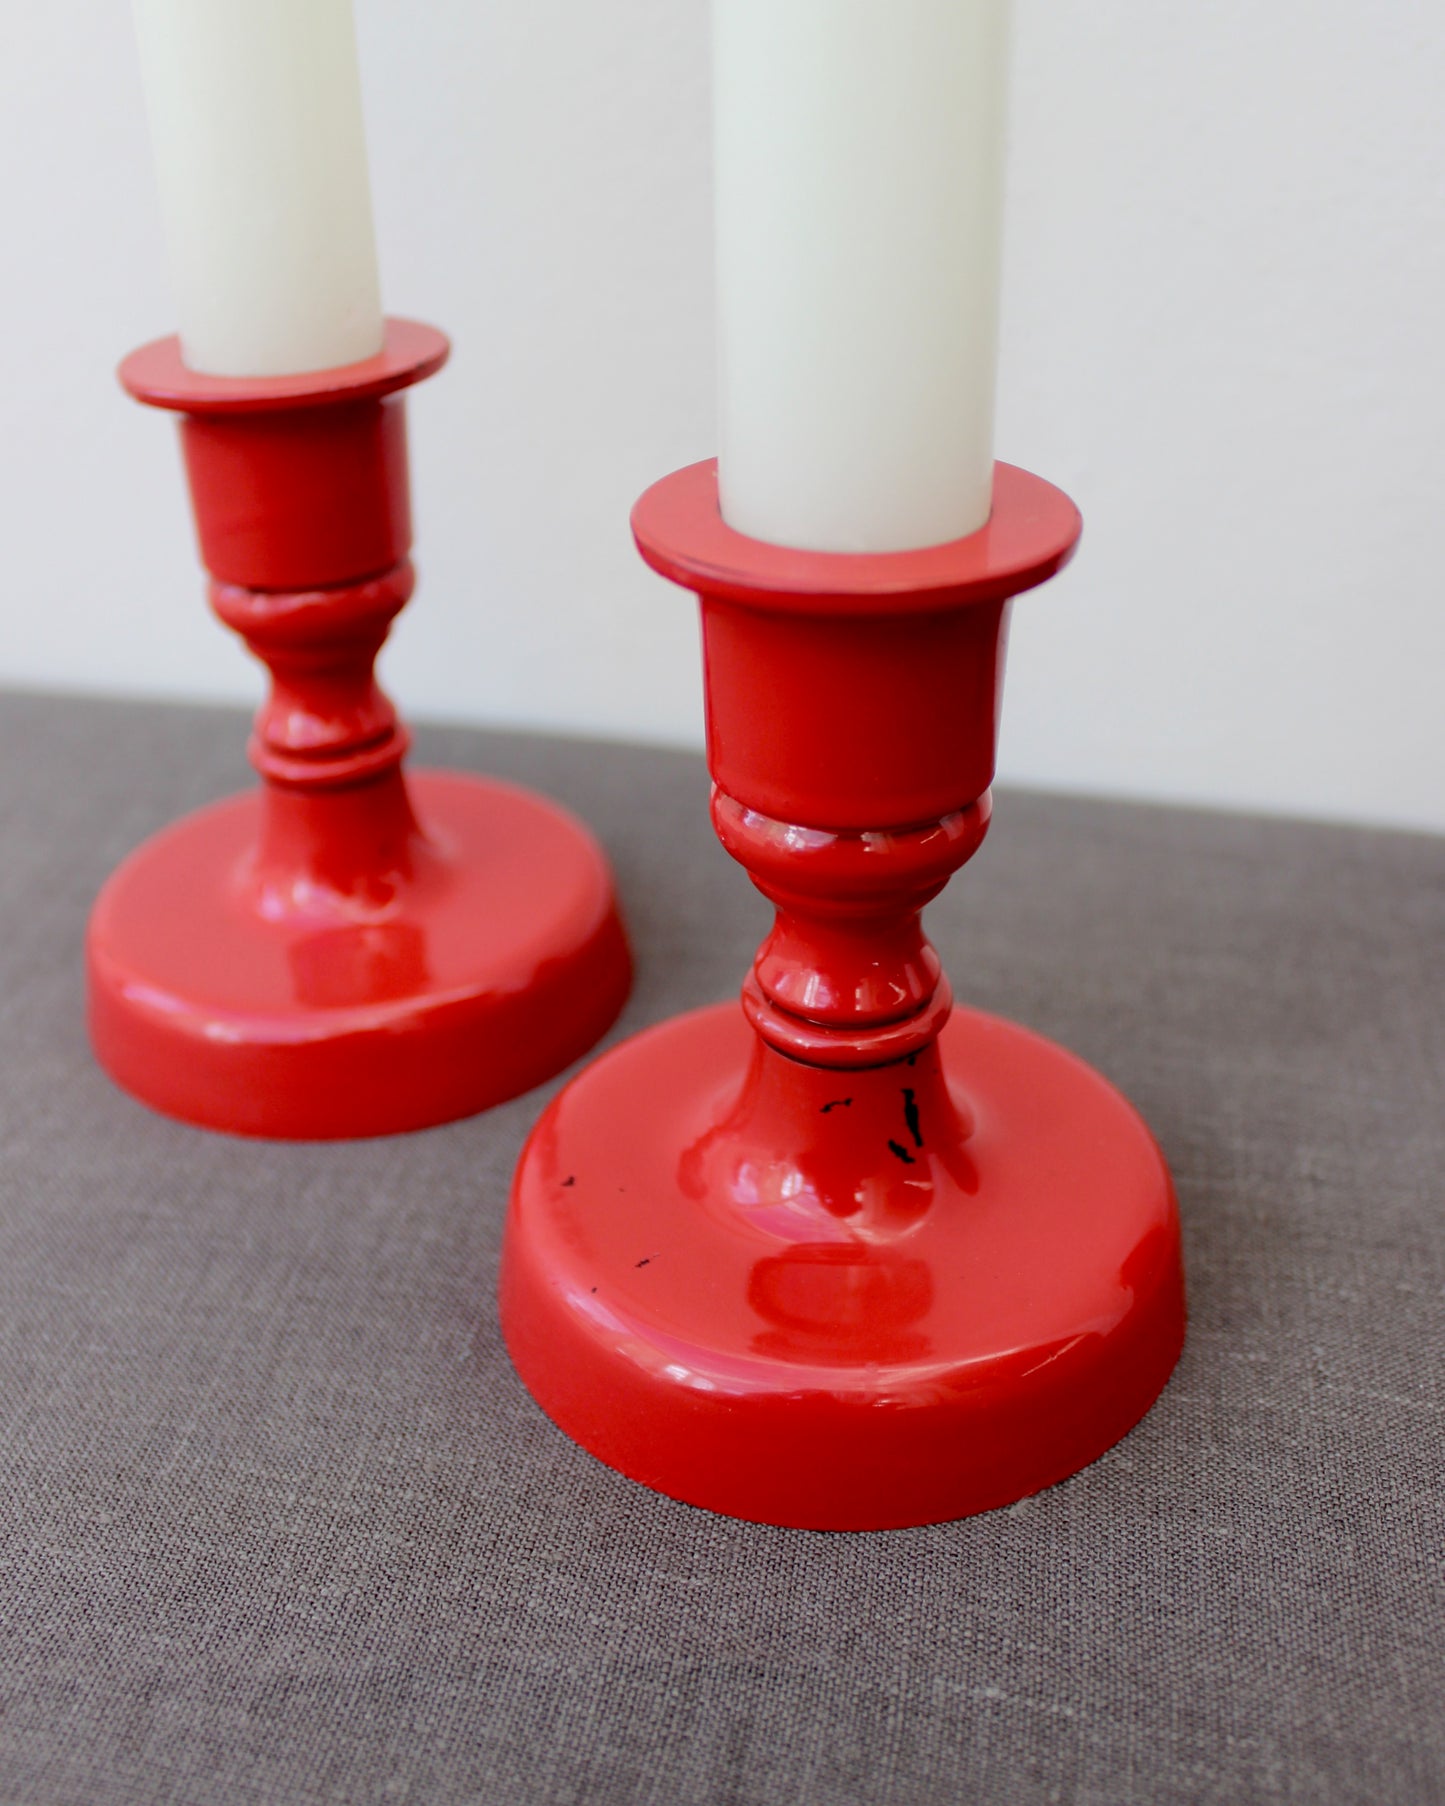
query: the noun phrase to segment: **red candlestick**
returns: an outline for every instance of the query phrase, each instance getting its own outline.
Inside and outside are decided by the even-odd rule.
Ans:
[[[1040,479],[1000,464],[990,525],[968,539],[914,553],[855,556],[786,551],[732,533],[719,517],[714,465],[679,471],[643,496],[632,524],[645,559],[701,597],[714,826],[778,913],[736,1006],[710,1008],[651,1029],[600,1058],[553,1101],[526,1146],[513,1189],[502,1273],[503,1328],[518,1371],[548,1415],[595,1455],[660,1492],[742,1518],[815,1528],[864,1530],[946,1520],[1007,1503],[1077,1471],[1128,1431],[1162,1389],[1183,1345],[1184,1303],[1176,1206],[1168,1170],[1145,1124],[1110,1084],[1070,1053],[1013,1024],[954,1006],[919,912],[978,847],[988,826],[1008,600],[1053,575],[1071,556],[1081,525],[1070,500]]]
[[[630,984],[630,962],[605,858],[586,829],[552,803],[508,785],[450,772],[402,773],[408,735],[374,678],[374,660],[413,586],[403,390],[441,368],[450,347],[431,327],[392,319],[380,355],[338,370],[268,379],[201,376],[183,365],[175,338],[150,343],[123,363],[121,381],[139,401],[177,411],[212,607],[268,667],[272,683],[249,749],[263,787],[197,813],[140,847],[105,884],[92,915],[87,943],[91,1035],[99,1060],[120,1084],[161,1111],[211,1128],[282,1138],[345,1138],[418,1128],[472,1113],[535,1086],[583,1053],[615,1018]]]

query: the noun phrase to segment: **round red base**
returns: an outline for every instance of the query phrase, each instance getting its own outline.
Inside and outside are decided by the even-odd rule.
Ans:
[[[613,1021],[629,989],[630,959],[604,854],[579,822],[544,799],[504,784],[451,773],[421,772],[390,780],[407,825],[396,858],[380,863],[374,883],[338,896],[314,870],[263,869],[263,810],[314,807],[260,791],[221,802],[174,825],[138,849],[108,880],[92,913],[87,945],[91,1037],[100,1062],[120,1085],[163,1113],[217,1130],[283,1139],[354,1138],[416,1129],[465,1116],[531,1089],[584,1053]],[[350,849],[363,865],[377,857],[370,812],[349,826]]]
[[[1146,1414],[1182,1349],[1185,1315],[1176,1205],[1167,1168],[1147,1128],[1125,1099],[1077,1057],[1014,1024],[958,1009],[935,1047],[893,1066],[843,1073],[802,1066],[761,1045],[733,1004],[682,1017],[624,1043],[587,1068],[549,1107],[529,1140],[515,1181],[502,1276],[502,1325],[518,1372],[549,1417],[599,1459],[661,1493],[743,1519],[816,1529],[876,1529],[945,1521],[1003,1505],[1055,1483],[1097,1458]]]

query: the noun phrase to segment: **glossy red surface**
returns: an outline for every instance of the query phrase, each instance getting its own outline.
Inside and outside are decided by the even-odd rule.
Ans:
[[[259,379],[212,377],[190,371],[182,362],[177,338],[160,339],[132,354],[120,367],[121,384],[139,401],[181,413],[181,434],[202,560],[217,582],[267,590],[299,590],[346,583],[380,573],[403,559],[412,543],[403,390],[442,367],[450,350],[444,334],[417,322],[392,320],[383,353],[362,363],[312,375]]]
[[[1009,597],[1046,580],[1070,559],[1082,527],[1074,504],[1051,484],[1001,464],[990,526],[966,539],[914,552],[861,556],[804,553],[752,540],[725,527],[717,511],[715,464],[681,470],[648,491],[634,510],[633,529],[643,556],[657,571],[697,589],[701,597],[709,760],[712,776],[727,796],[767,817],[792,824],[858,831],[931,822],[971,804],[993,781]]]
[[[149,342],[125,357],[117,372],[122,385],[137,401],[186,415],[219,414],[293,413],[300,407],[368,400],[403,390],[441,370],[449,355],[449,342],[443,333],[426,323],[392,317],[385,322],[383,348],[376,356],[348,365],[317,371],[270,377],[228,377],[199,372],[184,364],[178,336],[172,335]]]
[[[1065,1051],[999,1019],[962,1011],[916,1061],[844,1075],[791,1061],[761,1046],[729,1004],[664,1024],[615,1048],[569,1085],[541,1119],[522,1158],[509,1222],[501,1293],[504,1330],[517,1368],[549,1417],[603,1461],[667,1495],[746,1519],[822,1529],[875,1529],[946,1520],[1007,1503],[1062,1479],[1118,1441],[1152,1403],[1176,1362],[1184,1329],[1177,1221],[1166,1165],[1137,1114],[1097,1074]]]
[[[605,859],[586,829],[553,804],[510,786],[454,773],[393,774],[370,784],[316,794],[277,786],[222,802],[171,827],[138,850],[110,877],[94,908],[87,943],[91,1036],[98,1058],[116,1081],[159,1111],[211,1128],[273,1138],[348,1138],[411,1130],[473,1113],[533,1087],[580,1056],[610,1025],[627,994],[630,966]]]
[[[106,883],[87,935],[91,1034],[98,1058],[118,1082],[160,1110],[212,1128],[291,1139],[385,1134],[464,1116],[536,1085],[584,1052],[613,1020],[630,986],[630,960],[604,855],[583,827],[553,805],[507,786],[457,774],[402,775],[407,736],[374,676],[375,657],[414,586],[402,389],[440,367],[449,347],[433,328],[392,320],[381,355],[344,369],[276,379],[212,378],[185,369],[173,338],[145,347],[122,366],[122,382],[139,400],[181,412],[188,476],[213,607],[271,672],[249,751],[265,787],[184,820],[139,849]]]
[[[1124,1435],[1159,1394],[1183,1345],[1184,1301],[1176,1207],[1166,1164],[1134,1109],[1082,1061],[1020,1028],[954,1006],[920,911],[981,844],[989,824],[1006,604],[1066,562],[1080,531],[1073,503],[1039,480],[1000,465],[990,526],[970,540],[915,553],[852,559],[769,547],[730,532],[718,517],[714,467],[697,465],[648,491],[633,517],[640,549],[654,567],[698,590],[702,606],[714,827],[777,912],[741,1001],[666,1024],[615,1049],[570,1084],[542,1117],[518,1167],[503,1259],[502,1324],[518,1371],[553,1420],[605,1462],[672,1496],[747,1519],[819,1528],[881,1528],[943,1520],[1007,1503],[1071,1474]]]
[[[793,826],[749,811],[714,787],[711,815],[723,845],[749,872],[759,890],[775,905],[775,925],[759,950],[743,991],[743,1009],[761,1037],[780,1052],[835,1068],[868,1067],[914,1053],[932,1040],[946,1019],[953,999],[938,956],[922,932],[921,910],[981,844],[992,816],[989,794],[924,827],[844,833]]]
[[[642,555],[662,575],[710,600],[737,602],[775,613],[872,616],[955,610],[1004,601],[1049,579],[1069,562],[1083,529],[1080,514],[1068,495],[1030,472],[1004,463],[996,464],[992,517],[982,530],[964,538],[917,550],[871,554],[820,553],[779,546],[740,534],[726,524],[718,508],[716,460],[706,460],[672,473],[647,490],[633,510],[632,527]]]

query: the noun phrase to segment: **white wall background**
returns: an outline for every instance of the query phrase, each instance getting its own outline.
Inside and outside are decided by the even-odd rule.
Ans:
[[[999,451],[1069,488],[1089,523],[1073,570],[1017,607],[1004,735],[1003,774],[1033,783],[1445,828],[1445,601],[1439,550],[1445,481],[1445,12],[1434,0],[1226,0],[1195,8],[1147,0],[1019,0]],[[654,477],[713,450],[706,0],[358,0],[386,304],[453,332],[455,363],[411,402],[422,588],[387,653],[387,682],[409,713],[687,742],[700,738],[695,628],[688,600],[640,567],[626,534],[629,504]],[[120,354],[173,325],[125,0],[9,1],[0,78],[0,240],[8,250],[0,468],[9,570],[0,631],[0,682],[154,695],[254,698],[257,671],[203,607],[171,425],[123,400],[111,375]]]

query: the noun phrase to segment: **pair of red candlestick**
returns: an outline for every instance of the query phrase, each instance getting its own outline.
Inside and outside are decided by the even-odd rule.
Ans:
[[[1072,1054],[1012,1024],[956,1007],[919,913],[979,846],[989,822],[1007,606],[1070,558],[1081,527],[1073,503],[1042,480],[1000,464],[989,526],[966,539],[917,552],[858,557],[789,551],[736,535],[720,519],[714,467],[699,464],[649,490],[632,521],[643,557],[701,598],[714,827],[778,912],[741,999],[651,1028],[603,1056],[563,1090],[532,1131],[513,1186],[501,1284],[502,1327],[518,1371],[547,1414],[600,1459],[662,1492],[747,1519],[820,1528],[877,1528],[946,1520],[1012,1501],[1077,1471],[1137,1423],[1163,1387],[1183,1345],[1184,1305],[1176,1204],[1164,1159],[1131,1105]],[[178,412],[212,606],[270,668],[273,686],[251,745],[263,789],[189,817],[138,850],[107,882],[88,939],[92,1041],[118,1082],[158,1109],[211,1128],[301,1140],[380,1134],[449,1121],[530,1089],[585,1052],[615,1019],[631,966],[604,856],[582,825],[537,796],[467,775],[401,772],[407,737],[373,677],[374,658],[412,587],[403,390],[442,366],[448,343],[431,328],[393,320],[377,358],[305,378],[217,379],[189,371],[173,338],[142,348],[121,369],[133,396]]]

